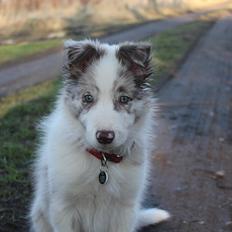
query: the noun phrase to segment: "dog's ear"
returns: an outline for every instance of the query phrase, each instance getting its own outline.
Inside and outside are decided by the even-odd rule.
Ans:
[[[83,41],[76,41],[70,40],[65,42],[66,57],[65,66],[66,71],[69,71],[70,75],[69,74],[70,77],[75,79],[76,78],[81,74],[85,72],[90,65],[96,60],[100,58],[104,53],[104,52],[99,46],[98,42],[94,42],[89,40]]]
[[[128,70],[132,72],[134,76],[142,81],[143,81],[152,74],[151,61],[151,45],[148,43],[124,43],[126,44],[121,44],[117,53],[117,56],[121,63],[126,66]]]

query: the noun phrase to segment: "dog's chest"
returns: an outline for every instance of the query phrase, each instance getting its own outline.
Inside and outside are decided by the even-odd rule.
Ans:
[[[109,181],[106,185],[102,185],[96,181],[86,186],[82,190],[75,199],[75,203],[73,204],[78,212],[77,223],[81,225],[81,231],[90,232],[107,232],[111,231],[111,226],[115,224],[114,221],[121,213],[122,208],[126,206],[133,207],[138,199],[134,196],[137,194],[129,189],[124,188],[119,185],[113,186],[109,176]]]
[[[106,167],[102,168],[100,162],[93,166],[93,167],[89,166],[86,170],[82,170],[79,174],[76,179],[69,188],[76,197],[80,199],[80,198],[88,196],[92,199],[96,200],[96,196],[100,195],[103,196],[108,196],[103,198],[103,202],[109,198],[118,199],[128,201],[126,200],[134,198],[137,196],[137,192],[142,188],[144,179],[143,166],[136,166],[124,164],[115,164],[109,163],[107,169]],[[107,177],[107,181],[104,183],[99,180],[102,172],[106,173]]]
[[[93,192],[88,194],[82,195],[79,196],[75,203],[77,211],[78,211],[77,224],[81,226],[81,231],[90,232],[97,232],[99,231],[104,232],[108,232],[111,222],[111,215],[115,213],[113,212],[120,208],[120,203],[114,198],[110,195],[106,194],[106,192],[101,190],[98,192]]]

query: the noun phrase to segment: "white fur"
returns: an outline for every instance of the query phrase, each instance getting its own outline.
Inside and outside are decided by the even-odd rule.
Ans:
[[[111,99],[113,82],[116,78],[116,68],[120,65],[115,56],[116,46],[105,45],[107,53],[96,65],[92,67],[95,79],[100,92],[98,102],[94,108],[77,120],[68,108],[65,102],[64,92],[59,96],[54,110],[42,123],[43,136],[35,165],[35,195],[31,210],[32,230],[36,232],[133,232],[139,227],[160,222],[169,218],[169,214],[165,211],[157,209],[141,210],[140,205],[146,183],[149,166],[149,157],[151,150],[150,137],[149,133],[153,124],[153,109],[143,112],[142,118],[135,125],[133,115],[115,111]],[[119,164],[108,162],[109,182],[104,185],[99,184],[98,179],[100,161],[85,151],[88,146],[98,147],[95,136],[98,129],[107,129],[116,131],[115,147],[126,147],[129,152]],[[75,46],[75,41],[70,43]],[[131,149],[133,142],[135,145]]]

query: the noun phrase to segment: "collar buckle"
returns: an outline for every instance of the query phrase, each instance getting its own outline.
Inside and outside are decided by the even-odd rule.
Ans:
[[[101,164],[103,167],[107,167],[107,160],[103,152],[102,153]]]

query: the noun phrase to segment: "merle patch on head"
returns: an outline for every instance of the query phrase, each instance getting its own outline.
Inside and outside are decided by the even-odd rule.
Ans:
[[[122,65],[126,67],[127,71],[133,75],[137,86],[141,86],[145,81],[148,77],[150,77],[152,73],[151,62],[151,48],[150,44],[146,43],[124,43],[126,44],[121,44],[117,53],[117,57],[122,64]]]
[[[80,113],[84,111],[88,111],[95,103],[97,100],[97,89],[93,74],[88,69],[93,63],[98,61],[104,54],[105,52],[98,42],[96,42],[89,40],[83,41],[67,41],[65,45],[66,51],[66,58],[63,69],[64,82],[65,94],[65,100],[76,117],[79,117]],[[93,102],[87,104],[87,103],[83,101],[83,96],[89,93],[93,98]]]
[[[113,90],[113,94],[111,94],[112,102],[114,110],[127,112],[129,114],[135,114],[138,119],[137,108],[142,108],[141,102],[146,105],[151,94],[147,84],[148,77],[152,74],[150,53],[151,49],[150,45],[146,43],[124,43],[112,48],[116,50],[111,50],[110,46],[87,40],[78,42],[72,41],[66,47],[67,61],[65,67],[64,79],[65,99],[66,103],[77,119],[81,114],[84,115],[98,103],[99,97],[101,94],[96,82],[96,72],[94,71],[98,64],[101,65],[101,60],[102,56],[106,56],[113,51],[109,57],[110,61],[113,60],[112,64],[117,66],[112,67],[112,71],[118,73],[112,73],[116,78],[114,81],[113,86],[109,86],[109,89]],[[101,73],[97,75],[106,78],[111,78],[106,75],[104,71],[105,67],[101,66]],[[107,65],[106,70],[110,68]],[[88,95],[88,99],[84,96]],[[89,99],[90,96],[91,102]]]

